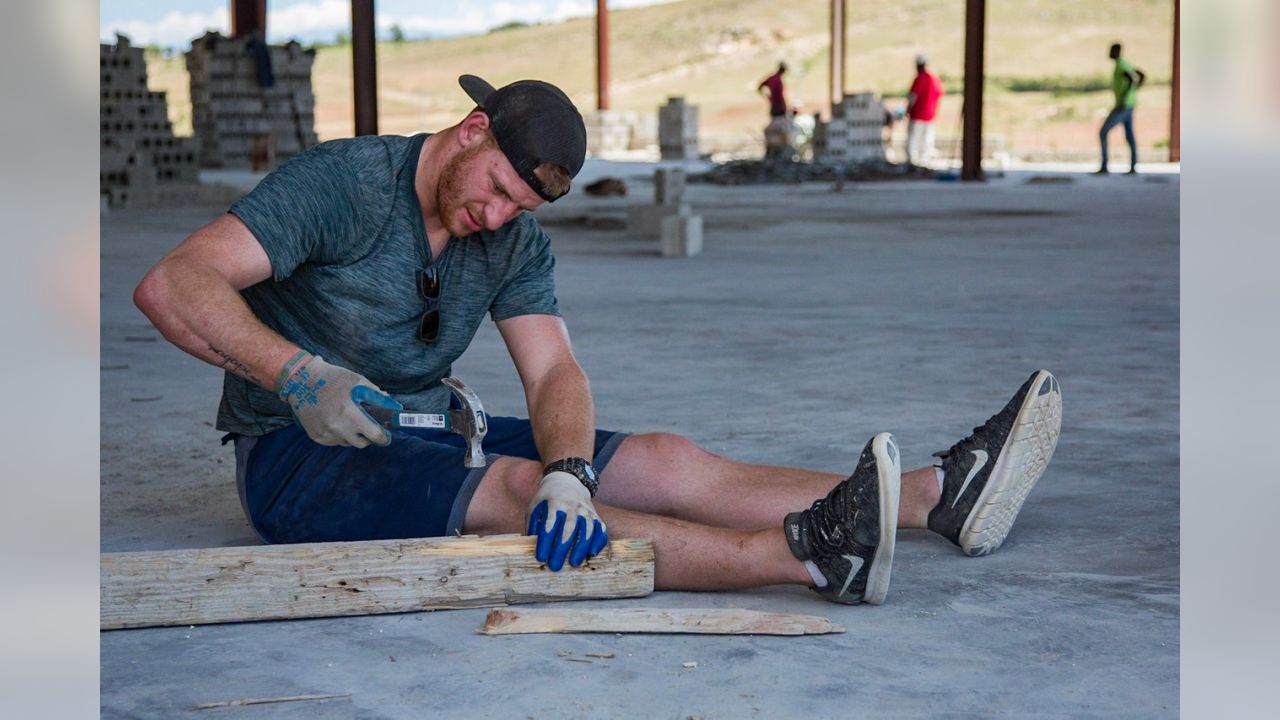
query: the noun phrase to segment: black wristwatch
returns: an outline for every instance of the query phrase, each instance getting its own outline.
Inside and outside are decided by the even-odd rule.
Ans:
[[[571,457],[554,461],[544,467],[544,475],[557,471],[569,473],[577,478],[588,490],[592,498],[597,494],[598,482],[595,470],[588,460],[578,457]]]

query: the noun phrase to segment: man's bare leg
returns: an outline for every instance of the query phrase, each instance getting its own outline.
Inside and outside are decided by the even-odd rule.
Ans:
[[[792,555],[782,531],[781,516],[769,528],[749,530],[712,527],[688,521],[617,508],[598,501],[595,506],[607,526],[610,537],[636,537],[653,539],[656,556],[656,588],[676,590],[725,590],[785,583],[810,584],[812,580],[803,563]],[[470,504],[464,524],[464,532],[477,534],[522,533],[526,528],[528,505],[541,477],[541,466],[536,462],[506,457],[495,461],[486,474]]]
[[[752,529],[780,526],[785,514],[802,509],[825,495],[847,476],[787,467],[741,463],[710,453],[686,438],[665,432],[629,436],[621,443],[600,478],[599,501],[622,508],[681,519],[716,527]],[[926,528],[928,514],[939,502],[939,486],[933,466],[902,473],[898,528]]]

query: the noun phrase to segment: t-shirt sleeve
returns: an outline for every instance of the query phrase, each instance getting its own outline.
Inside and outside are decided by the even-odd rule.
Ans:
[[[550,248],[550,239],[536,222],[524,220],[525,227],[509,280],[503,284],[490,307],[491,318],[496,322],[513,317],[532,314],[561,315],[555,295],[554,274],[555,260]]]
[[[362,214],[369,214],[358,176],[344,159],[333,152],[317,149],[296,156],[264,178],[255,189],[232,205],[229,211],[243,221],[270,258],[274,280],[280,281],[289,276],[298,266],[307,261],[325,264],[343,263],[361,256],[366,249],[361,245],[374,233],[364,233]]]

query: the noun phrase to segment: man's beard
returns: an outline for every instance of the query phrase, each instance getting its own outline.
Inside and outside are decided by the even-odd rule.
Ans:
[[[455,228],[449,226],[457,221],[458,212],[465,212],[461,198],[464,182],[471,160],[480,154],[485,146],[477,144],[463,149],[443,169],[437,186],[436,205],[439,210],[441,221],[452,235],[461,237],[470,234],[469,227],[460,228],[461,232],[455,232]]]

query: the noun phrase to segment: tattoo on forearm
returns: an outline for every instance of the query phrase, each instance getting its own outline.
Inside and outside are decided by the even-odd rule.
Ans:
[[[208,349],[221,359],[221,367],[255,383],[260,384],[262,383],[249,368],[236,358],[228,353],[210,344]]]

